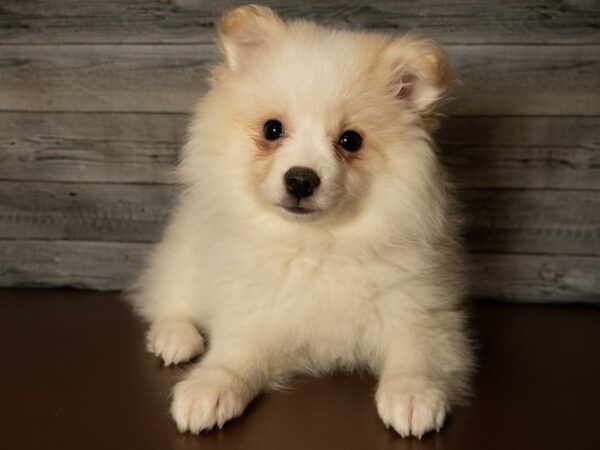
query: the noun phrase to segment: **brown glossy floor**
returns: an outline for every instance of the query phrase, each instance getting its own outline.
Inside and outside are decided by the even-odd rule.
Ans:
[[[0,290],[0,341],[1,345],[0,398],[0,449],[242,449],[246,450],[429,449],[491,450],[496,449],[600,449],[600,308],[578,306],[566,307],[544,307],[485,304],[475,308],[474,321],[479,334],[481,365],[471,406],[457,410],[441,433],[418,439],[402,440],[378,421],[373,402],[374,379],[343,375],[317,379],[301,379],[290,392],[268,394],[254,402],[244,416],[219,430],[199,436],[179,434],[167,414],[169,389],[185,369],[162,367],[156,358],[144,352],[143,328],[116,294],[70,291]]]

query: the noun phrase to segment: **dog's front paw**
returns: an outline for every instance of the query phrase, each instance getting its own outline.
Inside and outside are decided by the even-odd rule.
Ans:
[[[243,411],[250,399],[243,383],[224,370],[215,368],[199,368],[187,379],[177,384],[174,389],[171,413],[180,432],[189,431],[196,434],[204,430],[209,430],[216,425],[222,427],[225,422],[240,415]]]
[[[163,359],[165,365],[176,364],[187,361],[200,354],[204,351],[204,340],[196,328],[192,323],[182,320],[170,320],[153,323],[147,335],[147,344],[148,350]]]
[[[381,383],[376,394],[376,403],[379,416],[387,427],[391,426],[403,437],[415,436],[420,439],[424,434],[432,430],[439,431],[442,426],[449,407],[443,391],[434,384],[425,380],[389,380]]]

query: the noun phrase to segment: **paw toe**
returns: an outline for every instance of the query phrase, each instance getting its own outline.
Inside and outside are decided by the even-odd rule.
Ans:
[[[233,379],[222,371],[203,368],[195,373],[188,379],[181,382],[175,386],[171,413],[180,432],[190,431],[191,433],[198,434],[202,431],[209,430],[216,426],[220,427],[227,421],[241,414],[249,400],[238,380]]]
[[[379,388],[377,395],[377,407],[380,418],[387,427],[391,426],[403,437],[415,436],[420,439],[423,435],[430,431],[438,430],[442,427],[448,408],[443,391],[432,385],[408,383],[397,383],[384,385]]]
[[[202,337],[194,325],[185,321],[163,321],[152,325],[147,336],[147,346],[148,350],[163,359],[165,365],[175,364],[187,361],[200,354],[204,349],[204,342]]]

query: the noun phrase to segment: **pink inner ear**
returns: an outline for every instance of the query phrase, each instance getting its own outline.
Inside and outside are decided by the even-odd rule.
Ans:
[[[255,58],[268,47],[268,37],[260,31],[253,33],[241,33],[226,43],[231,65],[232,69],[236,70],[243,67]]]
[[[416,77],[412,74],[404,74],[400,80],[400,84],[399,89],[396,94],[398,98],[407,99],[412,98],[415,90],[415,85]]]

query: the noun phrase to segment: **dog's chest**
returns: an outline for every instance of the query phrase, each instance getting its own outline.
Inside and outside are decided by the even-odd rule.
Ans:
[[[238,292],[234,297],[240,296],[239,302],[268,304],[272,307],[279,305],[296,309],[301,305],[310,305],[317,307],[328,305],[332,307],[337,304],[348,305],[373,299],[389,278],[381,275],[387,270],[386,265],[376,259],[350,254],[331,247],[312,247],[308,249],[295,249],[267,248],[245,255],[238,255],[226,266],[218,269],[221,274],[230,280],[226,283],[229,287],[238,286]]]
[[[251,255],[236,255],[227,266],[215,271],[213,281],[218,284],[218,313],[224,321],[239,318],[246,326],[251,323],[265,330],[272,330],[273,334],[291,336],[297,341],[303,341],[310,346],[317,343],[315,352],[321,349],[340,355],[353,353],[357,342],[364,338],[365,330],[377,328],[380,315],[378,299],[392,279],[391,268],[380,260],[332,248],[315,246],[307,249],[293,250],[278,248],[264,249]]]

